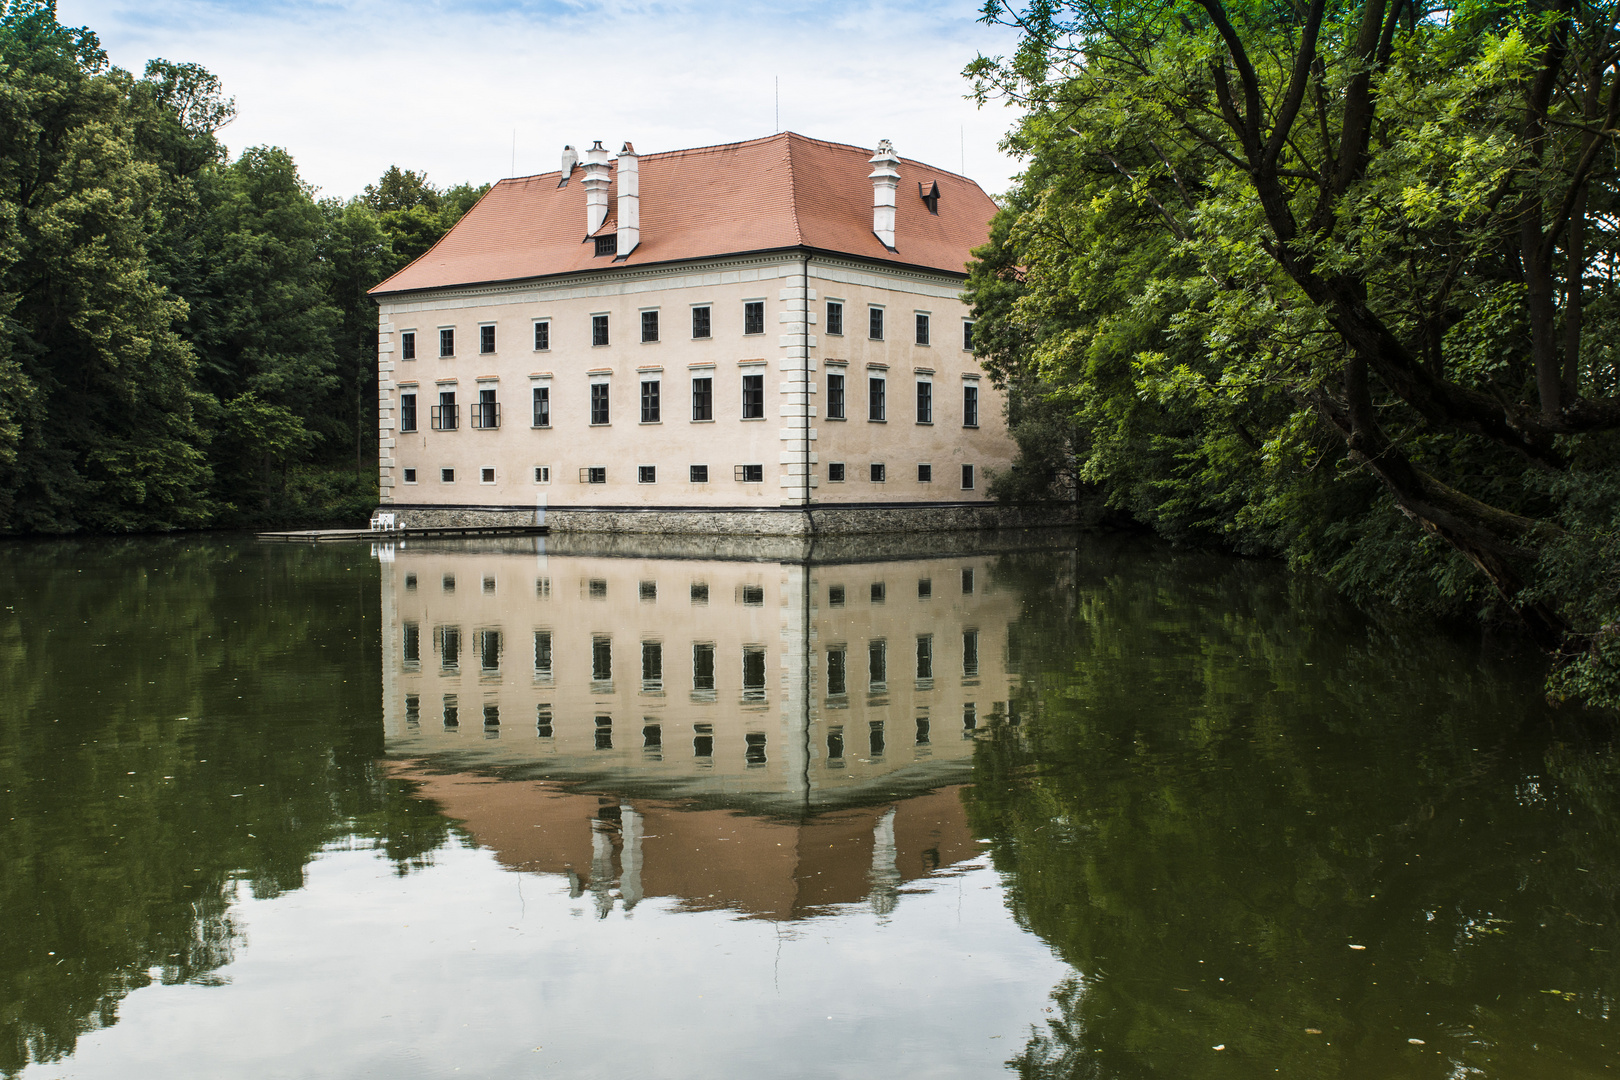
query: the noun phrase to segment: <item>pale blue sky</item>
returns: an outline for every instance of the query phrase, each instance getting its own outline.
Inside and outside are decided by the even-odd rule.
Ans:
[[[436,183],[492,180],[515,173],[519,175],[555,169],[562,145],[633,141],[642,153],[752,138],[776,131],[774,80],[780,78],[780,125],[809,135],[867,146],[889,137],[901,154],[970,175],[995,195],[1017,169],[995,146],[1015,116],[1001,107],[975,109],[959,71],[979,52],[1006,52],[1012,44],[1006,32],[981,26],[973,0],[805,3],[573,2],[566,0],[269,0],[59,0],[59,19],[95,29],[114,63],[137,72],[154,56],[201,63],[222,78],[240,116],[222,135],[233,152],[258,144],[285,145],[323,195],[353,195],[391,164],[426,170]]]

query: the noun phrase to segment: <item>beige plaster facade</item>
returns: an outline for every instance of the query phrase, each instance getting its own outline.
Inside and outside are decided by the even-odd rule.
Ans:
[[[680,269],[608,270],[575,280],[384,299],[379,308],[381,501],[402,508],[450,507],[519,510],[546,508],[771,509],[812,505],[986,503],[985,470],[1006,468],[1014,451],[1005,429],[1002,401],[966,346],[967,309],[960,299],[961,280],[808,256],[725,260]],[[445,393],[453,395],[456,428],[435,431],[433,411]],[[763,303],[765,333],[745,334],[745,304]],[[758,417],[745,416],[744,379],[759,379]],[[607,423],[592,423],[594,386],[607,387]],[[829,378],[842,380],[842,416],[829,415]],[[709,311],[710,337],[692,337],[693,308]],[[842,306],[843,334],[824,332],[829,303]],[[694,380],[708,380],[709,408],[694,407]],[[657,341],[641,341],[645,313],[657,313]],[[498,405],[498,426],[473,426],[480,420],[486,401]],[[606,315],[608,345],[593,345],[593,320]],[[656,387],[657,410],[643,419],[644,383]],[[884,340],[869,337],[872,309],[882,311]],[[535,392],[545,394],[546,426],[536,425]],[[916,344],[918,314],[927,317],[929,344]],[[440,331],[451,330],[453,355],[439,356]],[[882,385],[880,419],[873,419],[874,382]],[[401,358],[405,334],[414,334],[413,360]],[[928,411],[918,417],[918,386],[927,387]],[[481,353],[486,327],[493,328],[494,351]],[[544,324],[546,349],[535,349],[536,324]],[[707,479],[693,482],[692,466],[704,467]]]

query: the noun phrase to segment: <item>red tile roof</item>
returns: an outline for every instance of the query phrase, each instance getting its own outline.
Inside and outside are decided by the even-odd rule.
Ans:
[[[568,185],[559,188],[559,172],[499,181],[432,249],[370,291],[373,295],[552,276],[622,265],[635,266],[766,250],[805,247],[885,263],[964,273],[971,249],[986,242],[995,204],[971,179],[901,158],[895,252],[888,251],[872,232],[871,150],[784,133],[747,142],[645,155],[639,159],[642,243],[622,262],[596,255],[588,239],[583,170],[577,167]],[[913,181],[939,184],[938,215],[929,212]],[[598,234],[616,230],[617,161],[609,217]]]

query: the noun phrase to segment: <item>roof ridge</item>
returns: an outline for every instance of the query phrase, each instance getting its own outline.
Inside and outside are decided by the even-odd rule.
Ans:
[[[797,178],[793,154],[794,138],[803,138],[791,132],[783,132],[785,153],[789,180],[789,205],[795,241],[802,246],[805,241],[799,218],[798,193]]]

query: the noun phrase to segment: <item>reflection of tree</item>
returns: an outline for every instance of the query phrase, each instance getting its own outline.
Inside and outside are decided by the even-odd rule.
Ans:
[[[1620,774],[1607,751],[1549,739],[1533,668],[1519,673],[1454,641],[1409,639],[1364,625],[1325,598],[1263,566],[1174,553],[1129,558],[1084,551],[1068,560],[1007,559],[997,578],[1027,596],[1014,637],[1022,678],[1016,725],[1000,724],[977,749],[970,815],[1008,881],[1014,913],[1077,970],[1053,995],[1053,1018],[1012,1063],[1027,1077],[1243,1076],[1346,1077],[1605,1074],[1613,1059],[1612,1012],[1620,941],[1615,823]]]
[[[121,996],[151,982],[207,982],[231,959],[238,936],[229,908],[239,886],[264,897],[302,884],[304,866],[323,846],[353,834],[379,846],[403,873],[445,841],[447,826],[431,807],[376,772],[381,743],[376,632],[378,577],[363,551],[268,549],[209,540],[14,546],[8,553],[3,591],[9,605],[0,629],[0,941],[0,1074],[71,1053],[79,1033],[114,1022]]]

